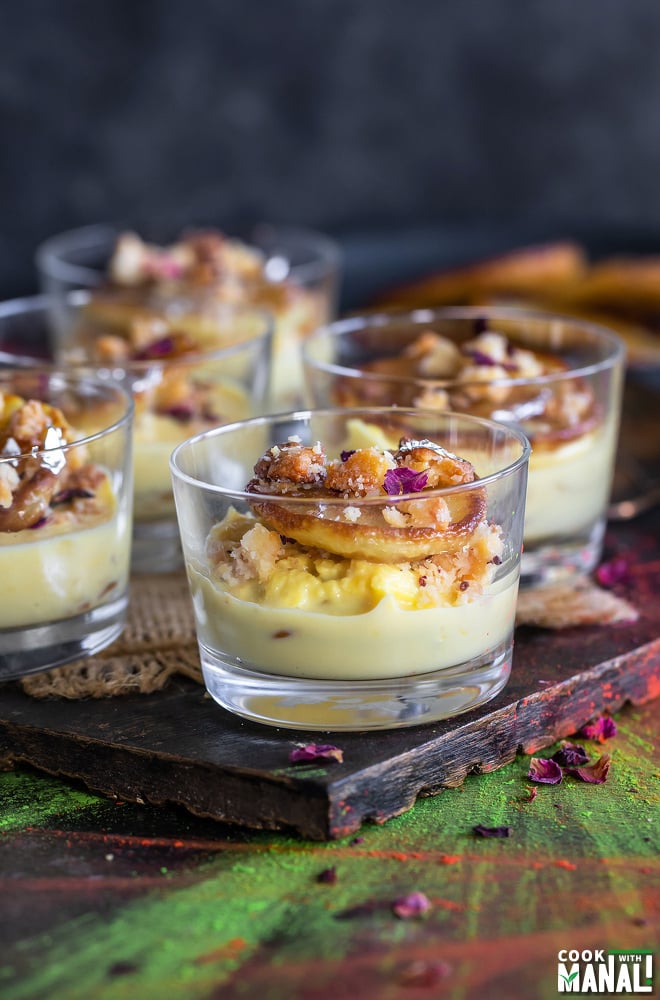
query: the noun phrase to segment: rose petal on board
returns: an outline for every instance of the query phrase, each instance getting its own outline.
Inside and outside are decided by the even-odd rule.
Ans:
[[[343,750],[333,745],[327,744],[308,744],[294,748],[289,755],[289,759],[291,763],[314,762],[314,761],[327,760],[339,762],[343,762]]]

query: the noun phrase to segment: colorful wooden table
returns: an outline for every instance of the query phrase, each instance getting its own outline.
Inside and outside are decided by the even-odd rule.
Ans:
[[[656,949],[660,898],[658,883],[656,702],[617,713],[618,734],[603,744],[579,740],[594,756],[606,749],[613,759],[607,783],[593,786],[567,777],[558,785],[531,785],[526,756],[490,774],[469,776],[460,788],[448,789],[381,826],[365,826],[359,836],[321,844],[279,834],[250,832],[194,817],[183,811],[101,799],[72,784],[25,770],[0,773],[0,921],[3,937],[0,990],[3,1000],[122,1000],[130,998],[262,998],[266,1000],[322,1000],[369,997],[398,1000],[416,997],[552,998],[557,995],[558,953],[563,949],[641,952]],[[413,892],[424,893],[432,907],[418,916],[396,916],[391,904]],[[483,838],[473,831],[476,825],[511,828],[508,837]]]

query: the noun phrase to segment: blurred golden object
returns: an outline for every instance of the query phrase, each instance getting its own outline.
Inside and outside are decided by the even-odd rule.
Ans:
[[[571,240],[558,242],[520,248],[494,257],[425,275],[417,280],[388,289],[374,299],[371,308],[390,311],[446,306],[503,304],[541,310],[597,323],[615,330],[627,345],[629,366],[660,365],[660,256],[614,256],[591,263],[586,249]]]

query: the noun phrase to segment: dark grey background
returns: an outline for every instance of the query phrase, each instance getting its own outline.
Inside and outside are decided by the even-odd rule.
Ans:
[[[141,224],[218,224],[228,229],[259,220],[310,225],[340,237],[354,271],[384,255],[384,270],[397,271],[395,244],[412,230],[432,255],[438,237],[438,258],[466,255],[490,242],[596,231],[631,233],[660,241],[660,4],[655,0],[226,0],[44,0],[4,1],[1,16],[0,97],[3,148],[0,169],[0,297],[34,290],[33,249],[45,236],[85,223],[122,219]]]

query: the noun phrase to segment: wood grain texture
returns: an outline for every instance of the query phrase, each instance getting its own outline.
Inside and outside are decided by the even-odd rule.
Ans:
[[[630,559],[631,575],[619,591],[641,611],[635,624],[565,630],[557,633],[523,627],[517,631],[511,682],[495,700],[476,710],[444,722],[384,733],[350,733],[332,740],[344,749],[344,763],[326,766],[289,764],[289,753],[296,744],[310,742],[309,734],[273,729],[249,723],[222,711],[197,685],[179,679],[161,693],[93,702],[34,701],[11,686],[4,687],[0,701],[0,757],[84,782],[90,789],[126,800],[179,804],[198,815],[259,829],[291,829],[313,840],[336,839],[356,831],[366,819],[380,823],[410,808],[418,797],[460,784],[469,773],[491,771],[513,760],[518,752],[532,753],[573,732],[602,712],[614,712],[627,702],[641,704],[660,694],[660,610],[656,597],[660,576],[657,514],[617,528],[608,539],[608,552]]]

